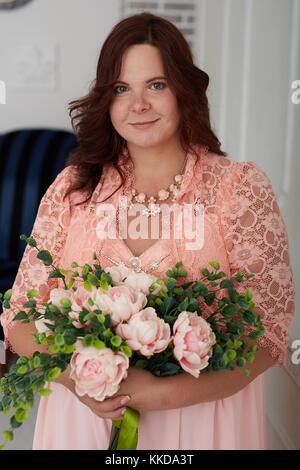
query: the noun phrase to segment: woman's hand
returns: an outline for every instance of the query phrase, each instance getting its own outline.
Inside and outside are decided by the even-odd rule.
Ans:
[[[123,406],[128,402],[129,398],[123,395],[115,396],[111,398],[108,398],[101,402],[98,401],[92,398],[87,395],[81,397],[75,393],[78,399],[85,405],[95,414],[100,418],[116,420],[122,419],[124,411],[127,409]]]
[[[117,398],[123,395],[131,397],[127,404],[129,407],[139,411],[148,411],[158,409],[162,409],[162,402],[159,390],[159,378],[148,371],[134,367],[129,367],[127,378],[121,382],[120,389],[114,396]]]
[[[67,388],[85,405],[95,414],[99,417],[106,419],[110,419],[117,420],[122,419],[123,415],[126,409],[124,405],[128,402],[129,398],[123,394],[118,393],[118,397],[116,395],[101,402],[94,399],[88,396],[89,395],[80,396],[76,393],[74,381],[70,377],[71,368],[70,364],[65,371],[61,374],[57,382],[63,385]]]

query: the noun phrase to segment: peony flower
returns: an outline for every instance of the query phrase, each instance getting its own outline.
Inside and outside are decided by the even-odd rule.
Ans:
[[[208,365],[209,359],[212,355],[212,347],[216,342],[216,338],[208,322],[203,318],[192,312],[182,311],[173,326],[174,355],[184,370],[197,378],[199,375],[201,370],[206,368]]]
[[[104,312],[102,313],[111,315],[113,325],[116,325],[121,322],[129,320],[132,315],[140,311],[147,303],[147,298],[142,292],[136,291],[130,287],[126,286],[116,286],[112,287],[110,286],[108,290],[103,292],[98,290],[95,300],[96,305]]]
[[[70,299],[72,302],[73,296],[73,291],[71,290],[67,290],[60,288],[53,288],[50,293],[49,300],[53,305],[60,309],[62,308],[62,306],[60,302],[63,299]]]
[[[127,377],[127,370],[129,366],[129,360],[127,356],[121,352],[113,352],[110,348],[97,349],[93,347],[83,347],[81,340],[75,343],[76,350],[73,354],[70,363],[71,369],[70,378],[74,380],[76,393],[80,396],[87,395],[101,402],[108,397],[112,396],[118,391],[120,382]]]
[[[98,291],[94,285],[91,292],[87,291],[83,286],[79,286],[73,294],[72,299],[71,310],[68,315],[73,320],[72,323],[76,328],[81,328],[89,325],[92,322],[89,320],[83,324],[79,320],[79,313],[83,308],[90,311],[94,308],[87,302],[91,298],[94,302]]]
[[[168,347],[171,339],[170,326],[157,316],[155,309],[151,307],[148,307],[143,310],[133,315],[127,323],[120,323],[116,329],[116,333],[123,338],[131,349],[135,351],[139,351],[143,356],[151,356],[164,350]]]
[[[157,279],[157,277],[148,274],[144,272],[136,272],[132,270],[131,272],[126,278],[124,282],[125,285],[130,287],[134,289],[135,290],[143,292],[145,295],[149,295],[149,288]]]
[[[123,282],[126,278],[131,272],[132,271],[131,269],[126,267],[127,266],[118,265],[120,266],[113,266],[105,268],[105,272],[107,272],[112,278],[112,284],[114,285],[118,285],[122,284],[123,286]]]
[[[49,329],[45,323],[54,324],[54,321],[49,319],[46,319],[43,317],[35,321],[35,326],[38,332],[41,333],[45,333],[47,337],[48,336],[53,334],[53,331]],[[44,315],[46,310],[46,308],[44,307],[42,307],[37,311]]]

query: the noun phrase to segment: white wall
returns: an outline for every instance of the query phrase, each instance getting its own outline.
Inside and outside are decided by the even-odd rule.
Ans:
[[[33,0],[28,5],[13,11],[0,11],[0,79],[6,83],[6,105],[0,105],[0,132],[25,126],[32,127],[38,126],[70,128],[70,122],[67,109],[68,102],[84,95],[95,76],[96,64],[103,41],[120,17],[120,0]],[[17,76],[23,71],[25,77],[23,81]],[[30,75],[27,66],[34,75]],[[23,58],[27,58],[26,64]]]

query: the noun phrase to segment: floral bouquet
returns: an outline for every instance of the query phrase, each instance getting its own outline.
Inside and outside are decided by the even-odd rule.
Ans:
[[[49,353],[35,351],[32,358],[21,356],[0,381],[0,411],[7,413],[14,407],[14,413],[10,420],[10,429],[4,432],[5,441],[0,448],[4,449],[7,442],[13,439],[13,432],[26,420],[33,405],[35,392],[45,397],[53,392],[47,385],[56,380],[70,364],[70,377],[75,383],[75,391],[80,396],[86,395],[100,401],[117,394],[121,381],[126,379],[129,366],[145,369],[160,377],[184,373],[198,377],[201,371],[242,368],[247,375],[250,371],[248,365],[254,362],[257,344],[249,345],[242,339],[247,336],[255,340],[265,332],[260,317],[252,312],[255,306],[250,288],[241,293],[239,284],[254,275],[239,272],[232,278],[228,278],[216,261],[209,262],[209,266],[198,270],[202,273],[197,281],[184,282],[187,272],[180,261],[166,273],[166,278],[161,279],[142,272],[138,273],[122,265],[102,269],[95,252],[93,256],[94,264],[81,266],[73,262],[70,270],[53,266],[52,256],[47,250],[39,249],[34,238],[21,235],[22,239],[37,250],[37,258],[50,268],[49,278],[61,279],[62,287],[52,289],[48,301],[40,305],[37,300],[40,293],[33,289],[28,291],[24,310],[18,312],[14,318],[25,323],[34,321],[38,333],[33,333],[35,342],[46,346]],[[139,412],[127,407],[122,420],[114,420],[109,449],[130,450],[137,448]],[[1,296],[4,308],[10,308],[11,289]]]

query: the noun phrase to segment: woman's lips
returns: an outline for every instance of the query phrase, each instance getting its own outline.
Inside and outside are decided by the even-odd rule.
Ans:
[[[158,120],[157,118],[157,120],[150,122],[149,122],[142,124],[130,124],[134,127],[138,129],[146,129],[150,127],[155,124]]]

